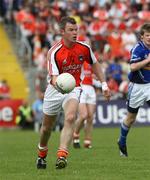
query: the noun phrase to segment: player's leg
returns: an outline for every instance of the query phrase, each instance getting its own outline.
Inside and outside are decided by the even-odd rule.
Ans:
[[[87,97],[87,101],[86,99],[87,105],[87,109],[88,115],[86,121],[85,127],[84,128],[85,134],[84,143],[84,147],[89,148],[93,147],[92,146],[91,143],[92,137],[93,121],[94,114],[96,109],[96,94],[95,89],[91,86],[88,87]]]
[[[49,138],[50,138],[51,132],[55,122],[56,115],[52,116],[44,114],[42,125],[40,131],[40,141],[38,145],[38,152],[37,167],[39,169],[45,169],[46,167],[46,161],[45,159],[47,155],[48,150],[48,146],[47,146]]]
[[[38,158],[39,156],[37,163],[37,168],[46,168],[46,163],[45,159],[47,155],[48,147],[47,148],[49,137],[50,139],[51,132],[55,123],[56,116],[60,110],[61,108],[61,104],[62,100],[64,97],[64,95],[63,95],[57,91],[54,87],[49,84],[46,90],[44,97],[43,107],[43,111],[44,115],[42,125],[40,131],[40,141],[38,147]]]
[[[91,148],[92,146],[92,136],[93,122],[93,118],[95,110],[95,104],[87,104],[87,110],[88,114],[85,125],[84,130],[85,134],[84,141],[84,147],[87,148]]]
[[[87,117],[87,109],[86,105],[87,93],[86,87],[84,84],[82,87],[82,92],[80,98],[80,102],[78,110],[78,117],[75,123],[75,128],[73,136],[73,144],[74,148],[80,148],[80,144],[79,135],[80,130],[84,124],[84,121]]]
[[[145,93],[144,95],[143,90],[144,86],[140,84],[130,83],[128,89],[128,96],[127,107],[128,111],[126,119],[121,123],[120,138],[119,136],[118,144],[120,152],[120,155],[123,156],[127,157],[128,156],[126,143],[127,137],[127,136],[132,125],[135,122],[136,118],[139,108],[139,107],[143,105],[145,100]]]
[[[88,111],[87,110],[87,105],[85,103],[81,103],[79,104],[78,117],[75,123],[75,127],[73,137],[73,147],[76,148],[80,148],[80,137],[79,139],[80,135],[80,131],[84,124],[84,122],[87,118]]]
[[[78,106],[78,100],[72,98],[67,101],[64,106],[64,115],[65,117],[64,122],[64,126],[61,132],[60,140],[60,144],[59,148],[57,152],[57,156],[56,167],[58,169],[65,168],[67,164],[67,160],[66,159],[68,155],[68,149],[70,144],[72,140],[74,128],[74,123],[76,118]]]
[[[127,157],[128,156],[126,143],[127,137],[128,134],[131,126],[134,122],[136,118],[137,114],[138,113],[134,113],[128,112],[126,119],[122,122],[121,126],[120,135],[118,142],[119,149],[120,151],[120,155],[123,156]]]

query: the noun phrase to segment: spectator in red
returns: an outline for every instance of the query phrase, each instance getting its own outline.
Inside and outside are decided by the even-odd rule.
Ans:
[[[149,21],[150,19],[150,14],[149,5],[150,4],[147,3],[143,4],[142,9],[142,10],[138,12],[138,17],[143,20]]]
[[[91,44],[90,39],[87,35],[87,26],[84,24],[82,24],[79,29],[78,37],[78,41],[86,42],[87,44]]]
[[[114,79],[111,77],[110,77],[107,82],[110,89],[112,93],[113,96],[114,94],[118,93],[119,89],[119,85],[118,84],[115,80],[116,79]]]
[[[122,38],[120,32],[119,33],[117,29],[113,29],[115,30],[109,35],[108,34],[108,38],[107,40],[110,46],[111,56],[113,58],[115,58],[122,55],[122,47],[121,49],[122,45]]]
[[[21,25],[21,28],[25,36],[28,36],[33,34],[35,30],[35,17],[33,15],[29,6],[27,6],[23,9],[21,9],[17,14],[16,12],[15,18],[16,22]]]
[[[0,100],[5,99],[9,99],[11,97],[10,94],[10,88],[7,82],[7,80],[3,79],[0,83]]]

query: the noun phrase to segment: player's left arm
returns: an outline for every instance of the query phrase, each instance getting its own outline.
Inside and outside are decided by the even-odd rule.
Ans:
[[[131,63],[130,66],[131,71],[136,71],[150,64],[150,53],[147,58],[142,61],[135,63]]]
[[[92,67],[93,71],[96,75],[98,79],[101,83],[102,84],[102,88],[103,94],[107,100],[111,100],[110,99],[111,94],[108,86],[105,80],[104,73],[103,75],[102,69],[99,63],[98,64],[98,60],[96,63],[92,64]]]
[[[102,69],[99,63],[98,64],[98,60],[96,63],[92,64],[92,69],[94,73],[101,83],[104,82],[105,82],[105,78],[103,73],[102,70]]]

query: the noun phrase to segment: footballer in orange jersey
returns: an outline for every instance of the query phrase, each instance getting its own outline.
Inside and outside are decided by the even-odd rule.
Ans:
[[[61,132],[60,138],[60,142],[59,147],[57,153],[56,168],[58,169],[65,168],[67,164],[68,149],[73,137],[74,125],[77,113],[79,103],[79,99],[81,92],[81,88],[80,84],[81,80],[80,78],[82,66],[83,62],[85,61],[90,64],[91,64],[93,72],[95,73],[98,78],[98,80],[102,82],[103,93],[108,101],[110,97],[110,91],[105,80],[103,73],[100,66],[95,57],[90,47],[83,43],[77,41],[78,27],[74,18],[70,17],[63,17],[60,22],[60,29],[62,37],[61,41],[52,46],[48,53],[47,57],[48,65],[48,85],[45,92],[43,104],[43,109],[44,115],[42,124],[40,132],[40,139],[38,147],[38,151],[37,168],[40,169],[46,169],[46,158],[48,150],[48,141],[50,137],[53,126],[55,122],[56,116],[62,107],[64,111],[64,126]],[[57,76],[63,72],[67,72],[72,74],[76,80],[76,86],[72,92],[65,94],[57,88],[56,83]]]

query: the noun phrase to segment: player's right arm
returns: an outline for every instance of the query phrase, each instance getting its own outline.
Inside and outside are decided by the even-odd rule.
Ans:
[[[59,74],[59,70],[57,64],[56,65],[55,53],[60,46],[59,47],[60,43],[58,43],[52,47],[48,52],[47,57],[47,66],[49,79],[48,82],[49,83],[54,86],[55,89],[59,92],[63,94],[64,94],[63,90],[60,88],[56,82],[57,78]]]

